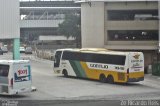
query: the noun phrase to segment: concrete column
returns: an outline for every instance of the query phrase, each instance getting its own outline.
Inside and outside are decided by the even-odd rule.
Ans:
[[[20,58],[20,50],[19,52],[20,44],[20,39],[19,38],[15,38],[13,44],[13,60],[19,60]]]
[[[158,1],[158,14],[159,26],[158,31],[159,29],[159,33],[158,34],[159,36],[158,39],[159,37],[158,42],[158,51],[160,54],[160,1]]]
[[[104,46],[104,38],[105,34],[104,27],[104,21],[105,23],[104,14],[104,2],[93,2],[89,3],[82,3],[81,6],[81,22],[82,38],[82,47],[85,48],[103,48]]]

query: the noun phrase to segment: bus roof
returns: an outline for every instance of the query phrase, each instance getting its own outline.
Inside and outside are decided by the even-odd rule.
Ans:
[[[113,51],[107,49],[101,48],[83,48],[79,49],[75,48],[68,48],[66,49],[59,49],[56,51],[70,51],[75,52],[88,53],[93,53],[106,54],[110,54],[121,55],[125,55],[129,53],[130,52]]]

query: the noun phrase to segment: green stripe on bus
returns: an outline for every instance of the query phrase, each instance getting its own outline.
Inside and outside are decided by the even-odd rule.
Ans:
[[[79,72],[80,72],[81,76],[81,77],[86,78],[86,76],[85,72],[80,63],[80,61],[75,61],[77,67]]]
[[[76,74],[76,76],[85,78],[86,76],[86,75],[82,67],[81,66],[80,62],[79,61],[75,61],[71,60],[69,61],[73,69]]]
[[[73,60],[69,60],[70,63],[76,75],[76,76],[81,77],[80,72],[79,72],[75,62]]]

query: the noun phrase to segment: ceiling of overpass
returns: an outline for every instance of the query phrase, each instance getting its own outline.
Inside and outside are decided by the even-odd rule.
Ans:
[[[40,1],[21,1],[20,4],[20,14],[29,14],[30,12],[34,12],[36,14],[43,14],[43,12],[47,12],[46,11],[52,14],[61,13],[66,13],[76,11],[80,11],[80,4],[74,3],[74,1],[42,1],[38,0]]]
[[[22,1],[20,3],[20,7],[80,7],[80,4],[76,3],[73,2],[75,1],[27,1],[29,2],[24,1],[26,2]]]

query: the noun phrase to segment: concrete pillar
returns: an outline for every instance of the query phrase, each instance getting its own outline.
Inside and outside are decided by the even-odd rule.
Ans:
[[[82,47],[85,48],[103,48],[104,46],[104,39],[105,33],[103,32],[105,32],[104,28],[105,24],[104,26],[105,21],[104,16],[105,11],[104,6],[104,2],[93,2],[89,3],[85,2],[87,3],[82,3],[81,6],[81,22],[82,38]]]
[[[15,38],[13,44],[13,60],[19,60],[20,58],[20,50],[19,52],[20,44],[20,39],[19,38]]]
[[[160,54],[160,1],[158,1],[158,13],[159,25],[159,31],[158,36],[159,34],[158,43],[158,51]]]

